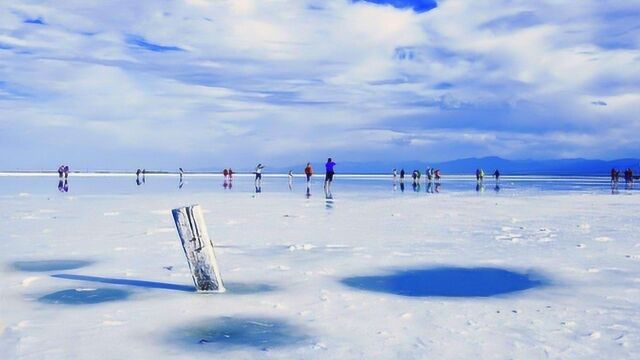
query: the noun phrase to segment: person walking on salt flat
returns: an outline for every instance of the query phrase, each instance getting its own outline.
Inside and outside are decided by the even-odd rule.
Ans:
[[[336,163],[332,161],[332,158],[328,158],[327,162],[325,165],[326,171],[324,185],[325,190],[329,191],[330,193],[331,189],[331,184],[333,180],[334,173],[334,167]]]
[[[256,167],[255,170],[255,181],[256,187],[261,187],[262,171],[264,167],[260,162]]]
[[[309,183],[313,173],[313,169],[312,168],[311,163],[308,162],[304,170],[306,176],[307,182],[308,183]]]
[[[288,175],[288,185],[290,190],[292,190],[293,179],[293,175],[292,170],[289,170]]]

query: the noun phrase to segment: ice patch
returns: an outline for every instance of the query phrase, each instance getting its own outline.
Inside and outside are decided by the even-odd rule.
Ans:
[[[108,320],[104,320],[102,323],[102,325],[107,326],[119,326],[123,324],[125,324],[126,323],[122,321]]]
[[[600,339],[601,337],[601,333],[597,331],[590,333],[589,336],[591,339],[597,340],[595,339]]]
[[[32,277],[28,277],[23,280],[22,280],[21,284],[23,287],[27,287],[32,283],[39,279],[40,279],[40,277],[34,276]]]
[[[313,249],[317,247],[316,246],[312,244],[293,244],[295,245],[290,245],[288,248],[288,250],[292,252],[295,251],[301,250],[308,251]]]
[[[593,240],[600,242],[608,242],[612,241],[612,238],[605,236],[600,236],[602,237],[597,237]]]
[[[584,231],[587,231],[591,229],[591,225],[587,223],[585,223],[577,225],[578,228]]]

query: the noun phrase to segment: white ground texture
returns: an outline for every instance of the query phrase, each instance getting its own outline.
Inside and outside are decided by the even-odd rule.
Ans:
[[[15,194],[1,197],[0,282],[0,359],[200,359],[209,358],[432,359],[640,359],[640,226],[637,196],[561,193],[533,195],[480,194],[468,193],[372,198],[335,195],[335,203],[328,209],[323,197],[269,193],[163,194],[92,196]],[[440,267],[492,267],[522,272],[534,271],[548,278],[545,286],[493,297],[413,297],[350,288],[340,281],[345,277],[384,274],[392,270]],[[109,284],[52,277],[55,273],[192,285],[189,270],[170,213],[171,208],[194,203],[202,205],[225,283],[273,285],[274,290],[250,293],[203,294],[150,287]],[[223,317],[247,319],[274,319],[287,323],[291,343],[230,345],[199,342],[198,335],[184,340],[186,330]],[[131,292],[129,298],[92,304],[60,304],[41,301],[42,297],[62,290],[93,291],[98,288],[121,289]],[[89,265],[75,269],[48,271],[20,271],[15,262],[59,259],[92,261]]]

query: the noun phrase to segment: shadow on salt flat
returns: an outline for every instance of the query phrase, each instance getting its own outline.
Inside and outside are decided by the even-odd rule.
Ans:
[[[118,285],[123,285],[148,288],[153,288],[171,290],[190,292],[195,292],[194,286],[167,283],[151,281],[128,279],[113,278],[92,276],[69,274],[56,274],[50,276],[57,278],[94,282]]]
[[[195,350],[208,350],[213,351],[228,350],[246,347],[262,350],[268,350],[273,348],[299,345],[309,338],[303,330],[280,319],[269,318],[233,317],[218,317],[202,323],[175,329],[168,336],[171,341],[176,341],[180,344]]]
[[[363,290],[388,293],[398,295],[414,297],[487,297],[508,294],[547,285],[548,281],[540,275],[533,273],[521,273],[499,268],[483,268],[434,267],[434,268],[418,269],[394,272],[386,275],[362,276],[345,278],[340,281],[347,286]]]
[[[20,271],[31,272],[41,272],[54,271],[78,269],[93,264],[93,261],[77,260],[60,259],[56,260],[48,260],[26,261],[17,261],[11,264],[13,268]]]
[[[51,276],[55,278],[103,283],[109,284],[131,286],[149,288],[171,290],[187,292],[196,292],[194,285],[185,285],[168,283],[142,280],[114,278],[92,276],[69,274],[56,274]],[[277,289],[275,286],[267,284],[258,284],[228,282],[224,284],[227,290],[225,294],[234,295],[246,295],[273,291]]]
[[[79,305],[90,304],[96,304],[127,299],[131,293],[125,290],[108,288],[99,288],[97,289],[72,289],[64,290],[45,295],[37,300],[44,303],[53,304]]]

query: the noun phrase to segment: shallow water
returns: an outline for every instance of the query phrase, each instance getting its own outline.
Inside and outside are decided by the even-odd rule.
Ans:
[[[51,304],[80,305],[91,304],[96,304],[127,299],[130,295],[130,292],[121,289],[107,288],[98,288],[96,289],[71,289],[59,291],[42,296],[38,300],[41,302]]]
[[[238,348],[247,347],[265,350],[272,348],[290,346],[305,341],[308,337],[303,330],[289,323],[284,319],[260,317],[218,317],[195,325],[191,324],[182,328],[173,330],[169,337],[170,341],[176,341],[183,346],[193,350],[208,350],[216,352],[230,348]]]
[[[287,175],[264,175],[261,187],[257,187],[251,175],[236,175],[233,181],[225,181],[221,175],[186,175],[182,182],[177,175],[167,174],[146,175],[144,182],[137,180],[135,175],[117,174],[73,174],[61,187],[57,176],[45,175],[13,176],[0,176],[0,196],[25,194],[56,195],[61,194],[84,195],[125,195],[171,193],[243,193],[259,195],[263,193],[274,193],[308,197],[326,197],[323,189],[322,176],[316,176],[308,188],[304,178],[296,176],[290,188]],[[476,193],[480,195],[509,195],[564,192],[589,193],[631,194],[640,189],[640,185],[627,185],[622,182],[613,188],[608,177],[549,176],[503,176],[499,183],[492,179],[487,179],[479,184],[473,176],[462,176],[458,175],[446,176],[437,183],[429,183],[423,178],[417,185],[409,178],[402,182],[392,180],[391,176],[379,175],[336,175],[332,188],[332,194],[341,195],[345,194],[370,197],[421,196],[443,193]]]
[[[386,275],[361,276],[345,278],[341,283],[356,289],[414,297],[486,297],[509,294],[546,285],[549,282],[538,275],[529,273],[521,273],[499,268],[473,268],[439,267],[434,268],[399,271]]]

